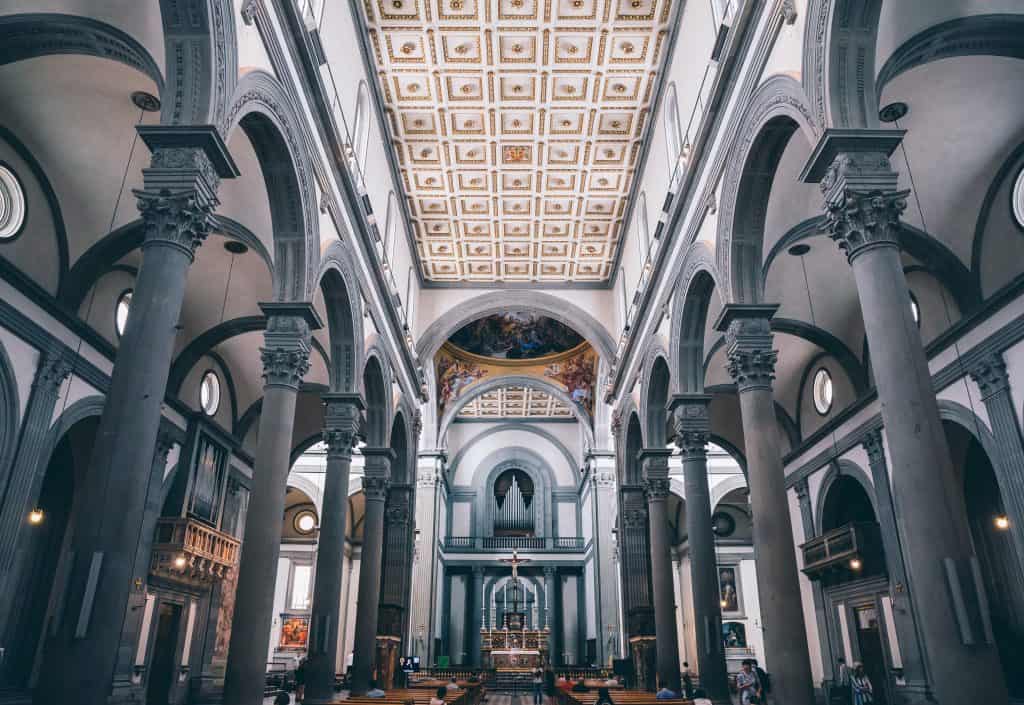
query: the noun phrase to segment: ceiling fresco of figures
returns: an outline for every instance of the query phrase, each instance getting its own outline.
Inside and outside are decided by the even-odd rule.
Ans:
[[[451,336],[450,342],[465,351],[477,355],[502,359],[534,359],[547,355],[564,353],[582,344],[585,340],[576,331],[558,321],[544,316],[526,312],[511,312],[487,316],[468,323]]]
[[[564,403],[549,394],[533,388],[520,386],[509,386],[483,393],[466,404],[460,411],[457,418],[462,419],[540,418],[573,418],[573,411]]]
[[[647,126],[675,0],[363,0],[362,15],[377,65],[378,85],[397,155],[424,277],[435,282],[603,282],[608,280],[624,229],[624,215]]]

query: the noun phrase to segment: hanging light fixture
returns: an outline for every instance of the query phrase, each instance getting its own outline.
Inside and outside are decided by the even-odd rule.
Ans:
[[[27,518],[29,523],[33,525],[38,525],[42,523],[45,517],[44,512],[41,508],[37,507],[31,510],[28,514]]]
[[[1010,522],[1008,517],[1004,514],[1001,514],[994,517],[994,524],[996,529],[1002,531],[1008,530],[1010,526]]]

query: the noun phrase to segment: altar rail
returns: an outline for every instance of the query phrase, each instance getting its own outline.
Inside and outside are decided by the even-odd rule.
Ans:
[[[444,539],[443,545],[446,550],[461,551],[510,551],[514,550],[568,552],[578,552],[584,550],[586,543],[583,537],[533,537],[511,536],[449,536]]]

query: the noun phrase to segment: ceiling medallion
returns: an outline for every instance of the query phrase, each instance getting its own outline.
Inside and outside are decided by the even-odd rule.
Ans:
[[[529,158],[529,148],[525,146],[506,146],[504,149],[504,161],[507,163],[528,162]]]
[[[583,0],[574,0],[573,5],[575,8],[579,8],[583,7],[584,3]]]
[[[400,49],[402,53],[407,54],[411,54],[415,49],[415,44],[411,42],[407,42],[402,45]]]
[[[524,50],[522,45],[517,43],[512,46],[512,51],[515,53],[520,53]]]
[[[393,0],[392,3],[393,8],[397,9],[401,9],[403,7],[403,3],[402,0]]]
[[[460,54],[465,54],[469,50],[468,46],[464,44],[460,44],[455,47],[455,51]],[[459,10],[455,7],[454,1],[452,7]]]
[[[419,91],[419,84],[415,83],[412,83],[408,85],[408,87],[409,91],[414,93]]]
[[[465,84],[461,87],[461,91],[466,94],[472,93],[473,91],[473,87],[469,84]]]
[[[621,45],[622,52],[626,54],[631,54],[634,50],[634,45],[628,42],[626,42]]]

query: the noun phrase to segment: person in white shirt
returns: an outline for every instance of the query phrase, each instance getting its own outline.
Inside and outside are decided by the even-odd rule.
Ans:
[[[446,686],[447,691],[459,691],[460,687],[458,685],[454,676]]]
[[[438,688],[434,696],[430,700],[430,705],[445,705],[445,697],[447,693],[447,688],[442,686]]]

